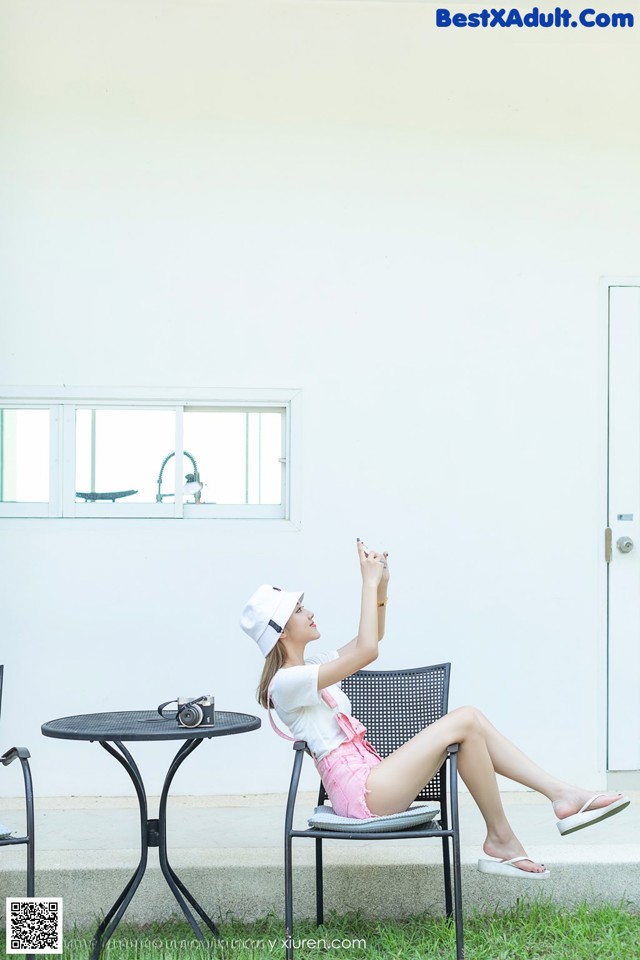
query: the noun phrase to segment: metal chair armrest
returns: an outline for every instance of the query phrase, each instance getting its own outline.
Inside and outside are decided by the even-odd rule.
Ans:
[[[33,897],[35,888],[35,843],[34,839],[35,827],[34,801],[32,780],[29,762],[30,752],[26,747],[12,747],[0,757],[2,765],[7,766],[16,759],[20,760],[24,783],[27,831],[26,838],[16,838],[16,842],[27,844],[27,897]]]
[[[31,757],[29,750],[24,747],[12,747],[0,757],[0,761],[3,765],[7,766],[15,760],[15,759],[26,760]]]
[[[307,746],[306,741],[295,741],[293,745],[293,749],[295,753],[293,767],[287,801],[285,817],[285,834],[286,836],[292,827],[294,811],[298,788],[302,764]]]

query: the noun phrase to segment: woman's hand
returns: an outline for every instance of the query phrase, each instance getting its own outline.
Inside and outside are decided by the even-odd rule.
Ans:
[[[384,563],[382,576],[380,585],[386,587],[389,581],[390,577],[389,567],[388,560],[388,554],[389,553],[385,552],[381,555],[384,559]]]
[[[382,582],[384,573],[387,572],[387,581],[388,579],[388,568],[386,565],[386,558],[385,554],[370,551],[366,554],[363,542],[357,539],[357,547],[359,556],[363,585],[371,584],[377,588]]]

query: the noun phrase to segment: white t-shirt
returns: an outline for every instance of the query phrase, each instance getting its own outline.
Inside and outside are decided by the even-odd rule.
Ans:
[[[334,711],[322,698],[318,688],[318,674],[320,665],[339,658],[336,650],[305,659],[305,665],[282,668],[275,675],[271,689],[273,702],[278,716],[291,732],[295,739],[305,740],[318,761],[347,739],[338,724]],[[340,712],[351,715],[351,703],[337,684],[325,688],[336,700]]]

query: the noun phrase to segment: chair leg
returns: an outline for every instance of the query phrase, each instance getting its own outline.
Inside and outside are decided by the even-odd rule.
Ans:
[[[453,914],[452,884],[450,858],[449,837],[442,837],[443,855],[443,872],[445,899],[445,910],[447,918],[451,918]]]
[[[453,834],[453,869],[454,891],[454,913],[456,937],[456,960],[464,960],[464,940],[463,925],[461,867],[460,834],[458,804],[457,751],[451,755],[450,770],[450,779],[451,815]]]
[[[459,837],[457,833],[453,838],[454,852],[454,862],[453,866],[454,880],[454,913],[456,937],[456,956],[457,960],[464,960],[464,940],[463,927],[462,904],[462,892],[461,875],[460,854]]]
[[[284,926],[285,938],[286,960],[293,960],[293,864],[291,844],[291,837],[287,836],[284,843]]]
[[[445,910],[447,918],[452,918],[453,912],[451,865],[449,837],[442,836],[443,858],[443,870],[445,901]],[[440,800],[441,813],[440,820],[441,826],[443,830],[448,830],[448,813],[446,792],[442,792]],[[441,769],[441,777],[446,777],[446,772],[443,765]]]
[[[293,901],[292,878],[292,838],[287,835],[285,839],[285,917],[285,934],[286,960],[293,960]]]
[[[35,897],[35,825],[34,806],[33,787],[30,767],[27,759],[21,757],[21,763],[24,781],[25,793],[26,815],[26,821],[28,841],[27,846],[27,897]]]
[[[304,753],[305,741],[294,741],[295,756],[290,785],[285,816],[285,837],[284,860],[285,886],[285,938],[286,960],[293,960],[293,876],[292,853],[292,839],[291,832],[293,825],[294,808]]]
[[[315,839],[316,855],[316,922],[318,926],[324,923],[323,898],[323,863],[322,838]]]

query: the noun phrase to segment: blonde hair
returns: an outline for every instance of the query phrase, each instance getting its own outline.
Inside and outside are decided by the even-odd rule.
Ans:
[[[269,686],[274,676],[283,665],[286,658],[286,651],[279,639],[275,645],[265,658],[265,663],[256,693],[258,702],[266,709],[270,706],[273,706],[273,702],[268,702],[268,692]]]

